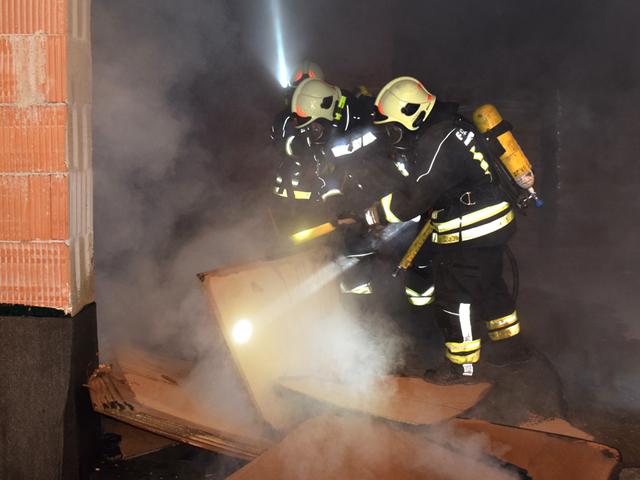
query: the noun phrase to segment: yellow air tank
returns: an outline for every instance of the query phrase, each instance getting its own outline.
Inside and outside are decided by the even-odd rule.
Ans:
[[[505,152],[500,156],[500,159],[515,181],[520,187],[531,192],[534,182],[534,176],[530,163],[514,137],[511,131],[506,131],[497,136],[498,140]],[[503,119],[495,107],[489,103],[476,109],[473,113],[473,121],[479,131],[483,134],[501,123]]]

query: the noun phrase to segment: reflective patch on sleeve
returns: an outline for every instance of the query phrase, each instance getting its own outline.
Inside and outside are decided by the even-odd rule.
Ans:
[[[377,138],[372,132],[367,132],[363,137],[363,146],[366,146],[374,142]]]
[[[368,295],[373,293],[370,281],[352,288],[347,288],[341,281],[340,288],[342,293],[347,293],[359,295]]]
[[[331,189],[321,195],[322,200],[324,200],[333,196],[342,195],[343,193],[338,189]]]
[[[285,146],[285,151],[288,156],[293,156],[292,143],[295,137],[296,136],[290,136],[286,139]]]

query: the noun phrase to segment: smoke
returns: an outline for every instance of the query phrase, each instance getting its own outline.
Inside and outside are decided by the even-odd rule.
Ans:
[[[261,259],[273,250],[275,240],[266,207],[271,194],[269,182],[277,159],[270,149],[268,133],[274,115],[283,104],[272,70],[277,61],[272,23],[264,21],[268,5],[244,2],[150,0],[146,1],[104,0],[93,3],[95,221],[97,293],[101,357],[106,361],[121,347],[129,345],[192,361],[194,366],[182,386],[217,416],[257,421],[220,332],[215,328],[196,274],[225,265]],[[323,318],[309,311],[303,323],[310,328],[295,340],[287,330],[289,345],[282,345],[291,355],[279,375],[316,374],[365,384],[397,364],[405,340],[382,315],[372,316],[366,326],[336,306]],[[283,7],[283,25],[286,36],[291,13]]]
[[[414,74],[441,98],[467,103],[494,102],[514,125],[516,136],[533,162],[546,206],[519,221],[520,231],[512,243],[521,267],[519,310],[524,334],[553,361],[562,378],[569,407],[637,409],[640,389],[636,367],[640,361],[637,291],[639,198],[636,192],[640,163],[633,161],[640,146],[635,130],[639,93],[640,65],[632,47],[639,34],[633,22],[639,7],[625,2],[535,2],[527,5],[503,0],[481,5],[476,2],[411,2],[391,13],[386,2],[323,2],[311,4],[282,0],[281,9],[288,67],[305,57],[320,64],[329,80],[348,88],[360,82],[379,87],[395,75]],[[276,77],[277,59],[268,2],[97,0],[93,2],[94,78],[94,140],[96,260],[100,338],[103,357],[121,343],[133,343],[199,361],[189,384],[216,408],[220,397],[241,398],[220,334],[214,330],[195,273],[263,257],[272,247],[273,238],[265,208],[274,158],[269,149],[268,128],[281,103]],[[381,318],[379,334],[348,320],[327,351],[318,347],[312,358],[331,358],[337,366],[336,377],[347,380],[368,379],[394,365],[408,341],[395,331],[385,332],[390,319]],[[219,374],[221,389],[213,388],[210,373]],[[361,373],[353,365],[367,365]]]
[[[457,432],[446,427],[431,431],[421,428],[408,431],[383,421],[351,415],[338,416],[324,415],[307,421],[292,432],[275,448],[236,474],[238,478],[260,478],[268,473],[274,478],[307,480],[317,478],[399,479],[424,478],[464,478],[475,475],[480,478],[503,479],[522,478],[514,468],[501,463],[495,456],[505,453],[505,448],[497,443],[492,446],[487,435]]]

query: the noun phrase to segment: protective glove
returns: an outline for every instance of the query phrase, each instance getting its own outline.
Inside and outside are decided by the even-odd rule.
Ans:
[[[388,223],[384,215],[379,201],[375,201],[369,208],[367,208],[364,212],[362,216],[364,221],[370,226],[380,225],[382,226]]]

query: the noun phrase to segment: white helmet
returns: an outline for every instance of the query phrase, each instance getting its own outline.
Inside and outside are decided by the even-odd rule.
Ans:
[[[375,101],[377,109],[382,118],[378,118],[373,122],[376,124],[382,124],[392,122],[398,122],[406,128],[410,130],[417,130],[422,122],[424,122],[431,111],[435,103],[435,96],[426,90],[422,83],[413,77],[403,76],[395,79],[386,84],[379,93]]]
[[[289,84],[295,87],[302,81],[307,78],[315,78],[319,79],[324,80],[324,75],[322,69],[315,63],[307,60],[303,60],[305,61],[300,62],[293,71]]]
[[[300,83],[296,88],[293,94],[291,105],[291,111],[297,115],[300,119],[296,128],[301,128],[306,126],[318,119],[322,118],[331,121],[334,119],[334,112],[337,104],[341,97],[341,90],[336,86],[331,85],[322,80],[315,78],[307,78]]]

